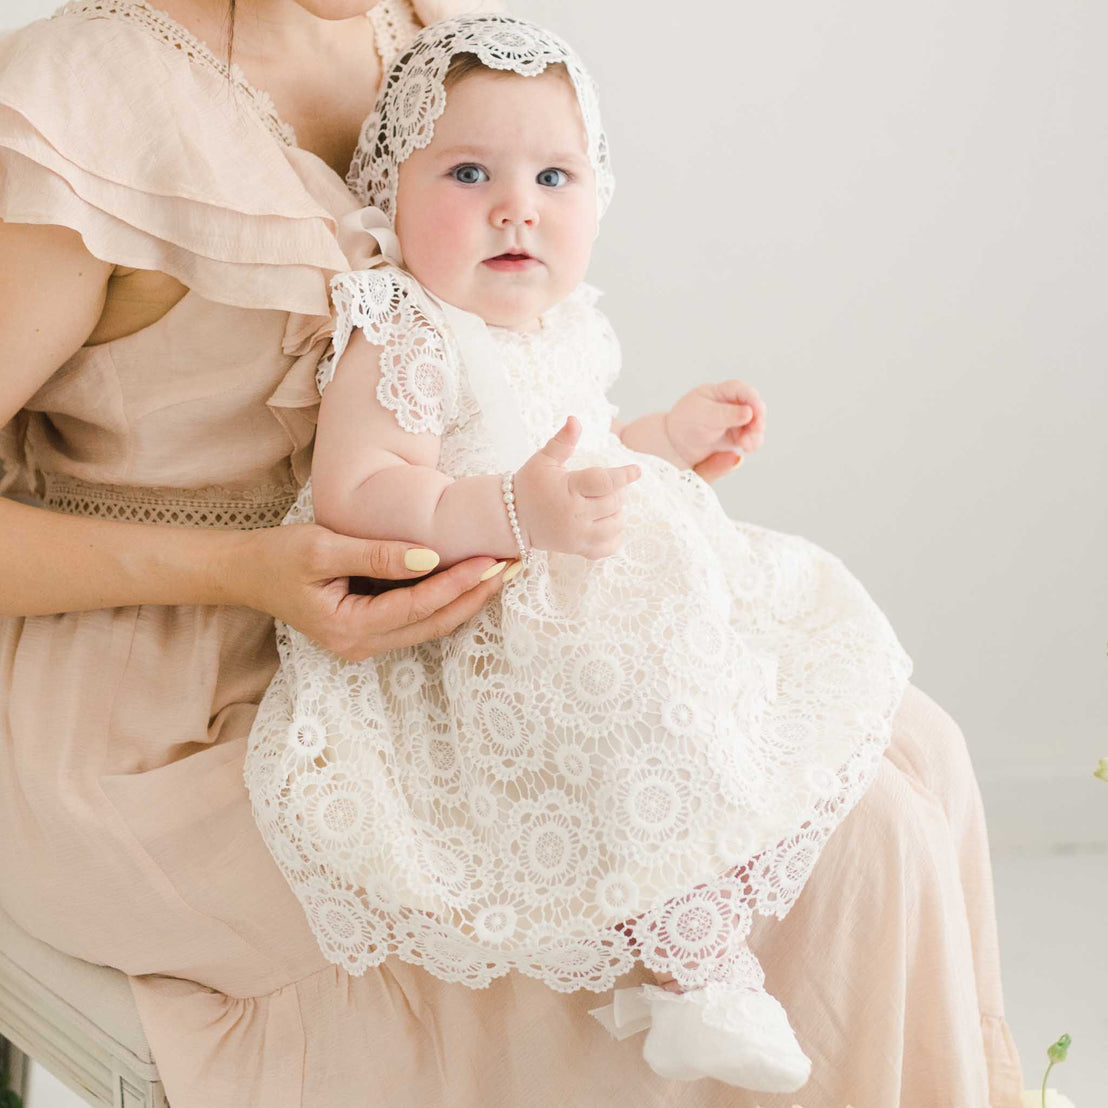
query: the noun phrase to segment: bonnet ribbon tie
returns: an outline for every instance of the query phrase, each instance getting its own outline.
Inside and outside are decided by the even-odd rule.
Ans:
[[[589,1010],[589,1014],[598,1020],[615,1039],[621,1040],[646,1029],[651,1025],[650,1007],[643,986],[613,990],[613,1004]]]
[[[498,465],[502,470],[518,468],[533,452],[516,396],[510,384],[504,362],[490,335],[488,326],[477,314],[457,308],[424,289],[424,294],[438,306],[450,326],[474,397],[483,414],[486,430],[498,455]],[[384,263],[404,269],[400,243],[390,220],[379,208],[368,206],[353,211],[342,217],[338,226],[338,240],[352,269],[369,269]]]
[[[366,206],[349,212],[339,220],[336,235],[339,245],[346,257],[350,270],[363,270],[387,263],[403,269],[403,260],[399,240],[388,217],[378,207]]]

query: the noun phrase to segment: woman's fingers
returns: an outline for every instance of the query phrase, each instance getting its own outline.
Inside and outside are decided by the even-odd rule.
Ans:
[[[380,630],[387,631],[432,619],[437,612],[451,604],[466,592],[486,583],[480,580],[482,574],[497,563],[495,559],[477,558],[467,560],[407,588],[395,589],[371,599],[375,602],[372,617]],[[497,574],[490,580],[497,581],[501,574]]]
[[[476,613],[503,582],[503,571],[484,581],[480,580],[482,574],[497,562],[492,558],[480,557],[462,562],[441,573],[406,588],[395,589],[376,596],[347,595],[340,607],[340,617],[345,625],[342,637],[346,646],[340,653],[353,658],[364,658],[380,652],[429,640],[448,633]]]
[[[395,541],[356,538],[331,532],[325,541],[326,547],[318,566],[321,576],[346,577],[355,576],[394,580],[407,580],[426,574],[437,566],[440,559],[436,552],[411,543]]]
[[[451,632],[476,614],[503,583],[503,572],[486,581],[480,582],[425,618],[384,634],[376,652],[408,646],[438,638]]]
[[[718,452],[710,455],[694,467],[694,471],[703,479],[708,482],[716,480],[737,467],[742,461],[742,455],[731,452]]]

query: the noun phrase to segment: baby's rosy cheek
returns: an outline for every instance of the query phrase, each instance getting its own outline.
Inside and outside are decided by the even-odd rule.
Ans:
[[[481,221],[481,212],[472,195],[456,190],[451,190],[428,211],[429,221],[435,228],[437,234],[454,242],[462,241],[471,234]]]

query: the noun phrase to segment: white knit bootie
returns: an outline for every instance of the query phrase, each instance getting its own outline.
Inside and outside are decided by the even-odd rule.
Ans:
[[[809,1080],[811,1062],[798,1045],[782,1005],[762,988],[712,982],[706,986],[679,994],[654,986],[642,986],[650,1008],[651,1026],[643,1046],[643,1057],[656,1074],[676,1081],[711,1077],[728,1084],[759,1092],[796,1092]]]

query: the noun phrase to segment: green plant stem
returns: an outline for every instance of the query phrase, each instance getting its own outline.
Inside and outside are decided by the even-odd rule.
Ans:
[[[1042,1108],[1046,1108],[1045,1101],[1046,1083],[1050,1072],[1055,1063],[1052,1059],[1044,1075],[1041,1094]]]

